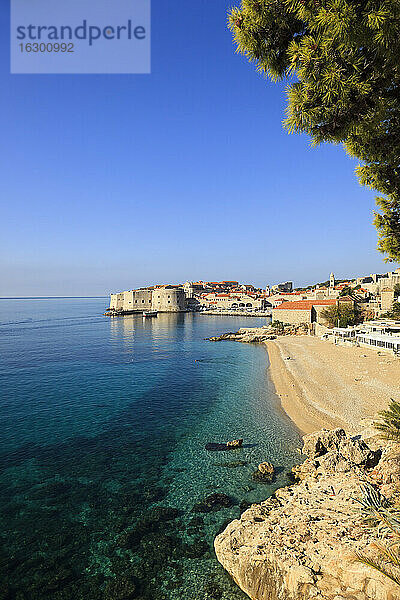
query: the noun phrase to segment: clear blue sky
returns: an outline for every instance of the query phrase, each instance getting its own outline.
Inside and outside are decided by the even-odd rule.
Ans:
[[[353,173],[355,163],[348,159],[341,147],[327,146],[312,150],[305,136],[289,136],[281,127],[285,104],[284,87],[267,82],[241,57],[235,54],[230,34],[226,27],[226,12],[231,2],[220,0],[193,2],[152,0],[152,75],[9,75],[9,14],[2,8],[0,117],[1,121],[1,154],[0,295],[98,295],[151,283],[180,282],[189,279],[237,279],[262,285],[288,279],[299,285],[326,279],[333,270],[338,277],[387,270],[376,248],[376,233],[371,222],[375,195],[359,186]]]

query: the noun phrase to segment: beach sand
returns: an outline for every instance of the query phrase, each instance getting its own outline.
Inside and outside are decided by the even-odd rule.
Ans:
[[[386,409],[391,398],[400,401],[400,360],[387,353],[379,354],[375,351],[361,348],[339,346],[312,336],[284,336],[266,343],[270,359],[270,374],[283,408],[301,431],[307,433],[324,428],[344,427],[350,432],[358,431],[361,419],[376,416],[378,411]]]

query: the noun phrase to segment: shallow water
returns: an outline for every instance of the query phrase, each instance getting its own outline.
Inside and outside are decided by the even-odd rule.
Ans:
[[[106,299],[54,299],[4,300],[0,301],[0,517],[2,548],[0,552],[0,598],[15,600],[75,599],[120,600],[133,597],[148,600],[244,599],[243,595],[218,564],[212,548],[213,539],[225,522],[238,517],[247,503],[264,500],[273,490],[287,482],[286,472],[298,461],[299,434],[281,409],[267,373],[268,357],[264,347],[230,342],[210,343],[203,338],[244,326],[260,326],[266,319],[208,316],[197,314],[161,315],[154,319],[131,316],[110,319],[102,316]],[[251,475],[262,460],[270,460],[277,468],[277,479],[271,486],[253,482]],[[216,491],[230,497],[232,506],[201,513],[197,504]],[[207,452],[205,443],[244,437],[244,448],[227,452]]]

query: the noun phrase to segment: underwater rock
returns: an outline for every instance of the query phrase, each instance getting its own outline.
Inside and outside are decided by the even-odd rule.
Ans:
[[[239,505],[239,510],[240,508],[241,513],[248,509],[251,505],[252,504],[245,500],[242,500]]]
[[[193,517],[189,522],[188,526],[191,527],[203,527],[204,525],[204,521],[203,517],[197,516],[195,517]]]
[[[104,600],[130,600],[137,597],[138,591],[137,586],[137,582],[133,578],[127,577],[121,577],[109,582],[106,586],[104,592]]]
[[[158,568],[165,564],[170,564],[172,560],[178,560],[182,553],[182,541],[178,535],[158,533],[149,533],[148,535],[144,536],[141,542],[141,555],[143,558],[147,568],[147,572],[150,572],[154,567]]]
[[[202,530],[204,526],[204,520],[202,517],[198,516],[191,519],[189,522],[186,530],[189,535],[199,534]]]
[[[4,583],[0,583],[0,600],[7,600],[13,596],[11,596],[12,592],[11,589],[8,585]]]
[[[272,482],[275,474],[275,470],[273,464],[266,461],[259,464],[258,469],[254,472],[252,476],[253,480],[257,481],[266,482]]]
[[[144,517],[139,520],[133,528],[122,533],[118,538],[117,542],[120,547],[130,549],[134,549],[140,542],[143,537],[147,534],[157,531],[162,528],[164,524],[175,519],[179,516],[180,512],[178,509],[171,507],[166,507],[158,506],[151,509]]]
[[[170,521],[176,519],[180,515],[180,511],[177,508],[171,507],[158,506],[151,509],[150,514],[146,516],[146,520],[154,521],[158,522],[159,521]]]
[[[46,591],[54,592],[64,585],[69,581],[73,581],[74,573],[70,569],[60,566],[59,568],[55,568],[49,575],[49,577],[45,585]]]
[[[50,499],[58,498],[61,496],[66,495],[70,493],[72,488],[72,484],[70,482],[57,480],[51,480],[39,486],[31,492],[33,498],[41,499],[39,498]]]
[[[221,451],[228,450],[227,444],[225,443],[208,443],[205,445],[205,449],[211,451]]]
[[[223,598],[223,591],[218,585],[218,584],[211,580],[206,584],[204,592],[205,592],[204,600],[219,600]]]
[[[141,538],[143,534],[139,531],[134,530],[130,530],[124,532],[119,535],[117,539],[117,543],[120,548],[129,549],[135,550],[137,545],[140,543]]]
[[[245,466],[249,463],[246,461],[240,460],[238,461],[227,462],[221,463],[217,463],[216,466],[219,466],[229,468],[236,468]]]
[[[219,493],[213,493],[200,502],[194,505],[192,509],[193,512],[202,512],[207,513],[213,511],[217,511],[225,507],[230,507],[234,504],[231,498],[225,494]]]
[[[157,486],[147,486],[142,490],[141,495],[143,499],[147,502],[151,503],[160,501],[164,499],[167,494],[167,489]]]
[[[203,539],[199,539],[189,544],[185,544],[184,547],[185,555],[189,558],[200,558],[204,556],[210,550],[209,546],[206,541],[202,540]]]
[[[230,450],[234,449],[241,448],[243,443],[243,439],[239,439],[237,440],[229,441],[225,443],[208,443],[205,445],[205,449],[211,451],[219,451]]]

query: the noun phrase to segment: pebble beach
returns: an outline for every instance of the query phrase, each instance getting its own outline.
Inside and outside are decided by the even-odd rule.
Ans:
[[[356,431],[362,419],[373,417],[380,411],[386,408],[391,398],[400,401],[400,360],[387,353],[381,353],[363,348],[338,346],[311,336],[285,336],[266,342],[270,360],[270,374],[283,408],[301,431],[307,433],[324,428],[344,427],[350,431]]]

